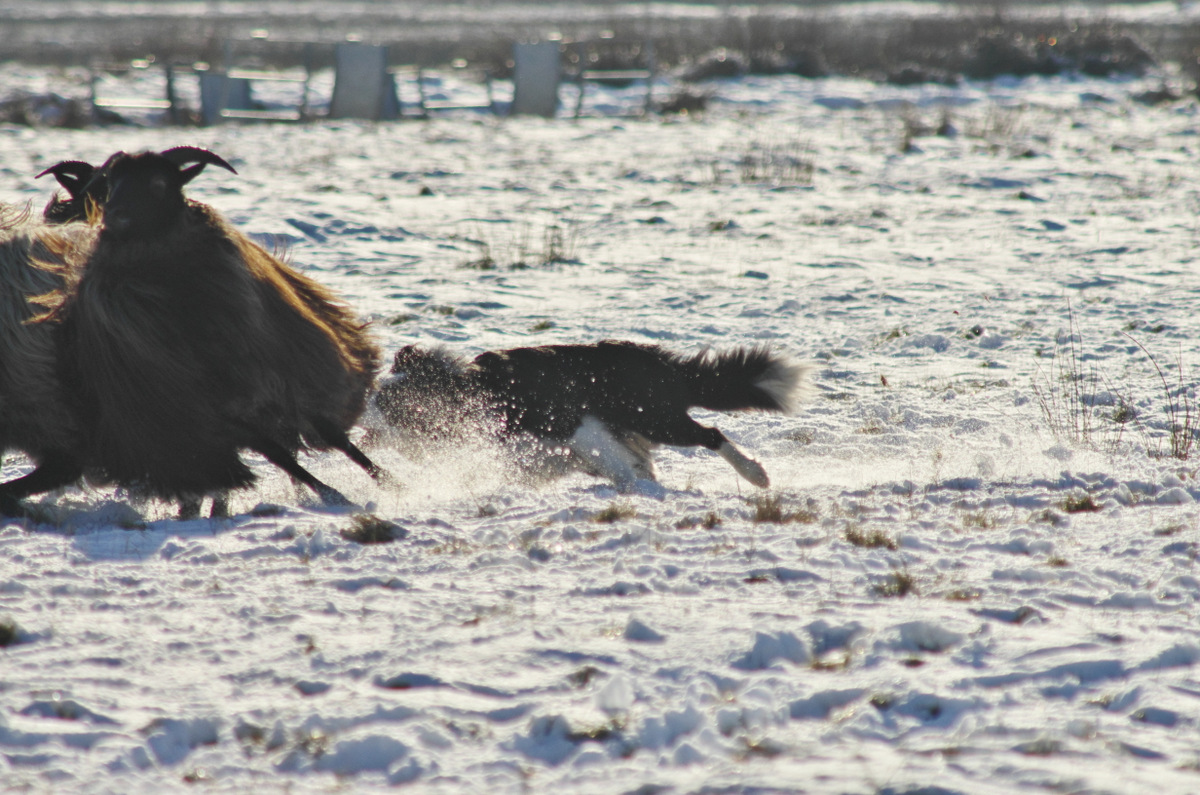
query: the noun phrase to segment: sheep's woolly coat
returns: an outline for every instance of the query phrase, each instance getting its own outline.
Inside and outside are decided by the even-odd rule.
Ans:
[[[80,444],[80,427],[67,403],[57,367],[53,326],[32,321],[43,309],[34,302],[39,296],[62,290],[69,273],[64,267],[73,252],[88,246],[95,236],[95,230],[81,223],[52,227],[30,217],[28,211],[0,206],[0,452],[16,449],[40,461],[47,453],[72,452]]]
[[[56,314],[61,315],[60,358],[89,433],[85,462],[103,478],[166,497],[191,496],[248,485],[254,478],[237,453],[240,447],[254,447],[264,439],[293,451],[309,446],[323,447],[315,422],[326,422],[347,430],[360,415],[379,363],[380,352],[350,310],[322,286],[287,266],[225,221],[215,210],[190,200],[177,225],[166,234],[118,240],[102,231],[80,258],[82,273],[76,288],[67,292]]]

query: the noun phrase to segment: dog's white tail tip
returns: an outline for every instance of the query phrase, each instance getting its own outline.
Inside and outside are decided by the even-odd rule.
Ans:
[[[771,366],[755,384],[770,396],[784,414],[794,414],[809,395],[812,387],[810,378],[814,367],[811,363],[801,362],[785,356],[775,359]]]

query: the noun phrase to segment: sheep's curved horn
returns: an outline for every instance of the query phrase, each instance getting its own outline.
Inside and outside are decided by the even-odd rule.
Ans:
[[[226,169],[232,173],[237,174],[236,170],[225,160],[210,150],[191,146],[181,146],[162,151],[160,154],[183,171],[195,177],[205,165],[216,165]],[[189,164],[196,164],[188,168],[183,167]]]
[[[35,178],[39,178],[48,174],[53,174],[60,185],[68,191],[73,198],[78,198],[84,187],[88,184],[96,170],[91,164],[83,161],[62,161],[37,174]]]

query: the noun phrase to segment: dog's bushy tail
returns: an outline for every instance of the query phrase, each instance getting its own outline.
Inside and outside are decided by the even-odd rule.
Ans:
[[[765,346],[735,348],[720,352],[706,351],[690,357],[680,357],[676,363],[689,383],[693,405],[716,411],[758,410],[787,413],[793,412],[805,394],[811,366],[794,360],[786,355],[773,352]]]

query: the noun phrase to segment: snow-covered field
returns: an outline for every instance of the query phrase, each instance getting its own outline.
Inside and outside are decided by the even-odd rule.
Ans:
[[[0,623],[16,633],[0,652],[0,790],[42,792],[283,791],[364,791],[404,783],[421,792],[1165,792],[1200,792],[1200,489],[1186,449],[1200,420],[1191,408],[1200,353],[1198,105],[1143,106],[1130,97],[1159,83],[1049,79],[902,89],[846,80],[779,77],[720,83],[705,115],[638,120],[614,114],[638,101],[637,89],[600,95],[580,122],[450,114],[426,122],[65,130],[0,129],[0,200],[44,202],[52,186],[32,175],[61,158],[105,159],[112,151],[200,144],[231,160],[240,176],[208,171],[189,188],[252,233],[289,245],[296,265],[337,289],[371,320],[384,347],[441,342],[463,351],[616,337],[683,349],[765,342],[817,364],[813,396],[797,416],[707,416],[768,468],[774,488],[758,494],[709,452],[665,450],[658,458],[663,492],[624,494],[582,475],[538,485],[522,484],[494,451],[464,450],[421,460],[380,454],[406,488],[386,493],[333,453],[306,460],[362,509],[324,510],[260,461],[261,487],[235,497],[233,519],[176,522],[169,506],[84,487],[42,498],[47,523],[0,522]],[[398,540],[368,545],[352,540],[368,516],[396,523]],[[6,66],[6,85],[67,79]],[[448,74],[441,89],[452,97],[470,89]],[[5,480],[29,466],[10,455]]]

